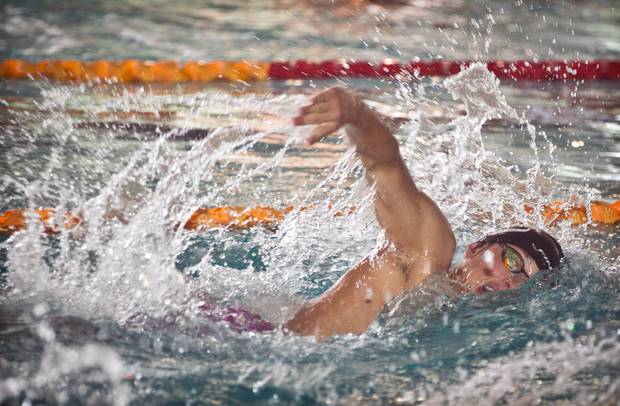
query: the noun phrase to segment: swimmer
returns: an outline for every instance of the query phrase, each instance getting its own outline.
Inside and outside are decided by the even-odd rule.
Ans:
[[[431,198],[417,188],[400,154],[398,142],[378,114],[368,107],[359,96],[339,88],[333,88],[314,95],[309,105],[302,108],[294,121],[295,125],[316,125],[306,142],[311,146],[343,126],[364,167],[367,180],[375,189],[374,208],[379,223],[385,233],[385,242],[350,270],[330,289],[314,301],[304,306],[287,322],[282,326],[285,331],[314,337],[319,341],[331,336],[350,333],[362,334],[392,300],[436,276],[442,277],[462,288],[463,293],[482,294],[486,292],[516,289],[539,271],[557,267],[563,258],[562,249],[555,239],[543,231],[530,228],[516,227],[484,238],[468,246],[463,261],[451,268],[456,246],[456,241],[449,222]],[[257,314],[244,309],[232,307],[223,308],[206,295],[198,295],[196,310],[203,319],[216,323],[226,323],[234,331],[266,332],[277,327],[264,320]],[[173,313],[161,317],[136,312],[122,323],[125,327],[147,329],[167,329],[185,315]],[[189,333],[210,334],[212,330],[209,325],[187,323]],[[126,221],[123,212],[107,206],[106,220]]]
[[[463,261],[450,269],[456,246],[455,236],[447,219],[431,198],[418,189],[401,157],[397,140],[378,115],[365,104],[359,96],[340,88],[332,88],[312,96],[310,104],[302,108],[294,121],[294,125],[315,125],[314,130],[305,142],[310,146],[343,127],[364,167],[367,180],[375,189],[374,209],[379,223],[385,233],[386,243],[347,272],[334,286],[313,302],[302,307],[291,320],[284,324],[285,330],[304,335],[313,335],[319,341],[333,335],[352,333],[359,334],[364,333],[389,302],[435,275],[442,275],[462,286],[464,291],[480,294],[490,291],[516,289],[539,271],[557,267],[563,258],[562,248],[554,238],[541,230],[519,227],[488,236],[468,246]]]

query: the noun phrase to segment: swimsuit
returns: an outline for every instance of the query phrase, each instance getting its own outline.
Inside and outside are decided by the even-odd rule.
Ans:
[[[219,306],[207,298],[206,300],[202,300],[197,308],[197,315],[199,319],[207,320],[212,323],[226,323],[230,329],[238,333],[247,332],[256,332],[260,333],[276,329],[272,323],[261,318],[258,314],[242,308],[230,306],[226,307]],[[145,313],[137,313],[129,317],[123,324],[125,327],[134,328],[140,328],[148,330],[159,329],[177,329],[183,323],[178,323],[187,317],[180,312],[171,312],[162,317],[152,316]],[[205,324],[189,322],[182,330],[191,334],[208,335],[212,332],[212,327],[209,326],[210,323]],[[202,295],[201,300],[206,298]]]

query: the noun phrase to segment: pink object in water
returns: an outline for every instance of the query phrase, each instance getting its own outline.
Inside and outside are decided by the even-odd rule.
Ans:
[[[230,329],[238,333],[245,332],[256,332],[260,333],[276,329],[274,325],[268,321],[262,319],[259,315],[248,310],[236,307],[223,307],[216,304],[207,295],[200,295],[197,309],[199,318],[205,319],[212,323],[226,323]],[[164,330],[172,330],[179,329],[189,334],[206,335],[212,334],[212,328],[209,323],[202,324],[193,322],[188,325],[184,325],[183,320],[187,318],[183,313],[175,312],[171,312],[162,317],[149,315],[144,313],[137,313],[131,316],[123,323],[125,327],[149,330],[159,329]]]
[[[273,330],[274,328],[273,324],[264,320],[257,314],[241,308],[233,307],[227,307],[223,308],[209,302],[204,302],[199,305],[200,315],[212,322],[226,322],[233,331],[240,332],[263,332]]]

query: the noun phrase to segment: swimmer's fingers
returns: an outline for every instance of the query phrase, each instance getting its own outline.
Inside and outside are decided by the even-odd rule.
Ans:
[[[305,141],[307,145],[312,145],[319,141],[326,136],[330,135],[339,129],[341,124],[337,121],[333,121],[331,122],[323,123],[316,126],[311,135]]]
[[[344,91],[338,87],[332,87],[332,88],[322,91],[310,97],[311,102],[314,104],[324,102],[338,101],[339,93],[340,92]]]
[[[305,114],[298,116],[293,119],[293,124],[298,125],[319,124],[326,123],[334,121],[339,121],[340,117],[339,109],[334,109],[323,113],[313,113]]]
[[[320,113],[324,113],[328,112],[336,107],[337,102],[335,99],[330,102],[329,101],[325,102],[313,102],[310,104],[301,108],[300,109],[300,114]]]

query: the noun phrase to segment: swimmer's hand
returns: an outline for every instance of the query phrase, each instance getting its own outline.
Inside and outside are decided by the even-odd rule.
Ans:
[[[293,118],[293,122],[296,126],[313,124],[317,126],[306,140],[307,145],[312,145],[336,131],[342,126],[347,124],[351,124],[355,125],[358,120],[363,104],[362,98],[353,93],[338,87],[334,87],[316,94],[311,97],[311,103],[301,108],[297,117]]]
[[[312,145],[344,126],[349,139],[355,146],[358,154],[367,168],[371,168],[379,164],[399,162],[400,158],[397,141],[376,112],[367,106],[359,95],[338,87],[334,87],[312,96],[310,104],[301,108],[297,117],[293,118],[293,123],[298,126],[311,124],[317,126],[306,140],[306,144]]]

